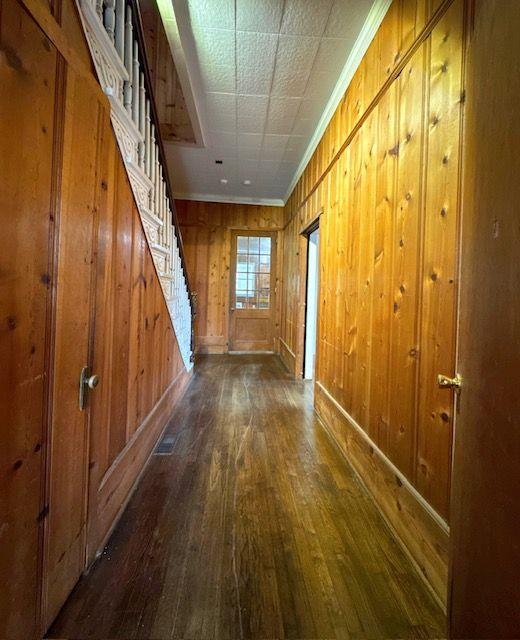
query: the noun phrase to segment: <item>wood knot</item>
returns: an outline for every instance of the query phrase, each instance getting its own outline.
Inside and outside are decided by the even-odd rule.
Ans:
[[[441,217],[446,217],[447,213],[447,209],[444,207],[443,207],[440,212]]]
[[[15,329],[17,325],[16,320],[13,316],[8,316],[6,319],[8,330],[12,331],[13,330]]]
[[[15,470],[17,470],[22,466],[23,462],[23,461],[19,459],[14,463],[13,468]]]
[[[389,154],[393,156],[398,156],[399,154],[399,143],[397,143],[389,150]]]
[[[434,272],[430,276],[431,280],[435,282],[438,278],[438,274]]]

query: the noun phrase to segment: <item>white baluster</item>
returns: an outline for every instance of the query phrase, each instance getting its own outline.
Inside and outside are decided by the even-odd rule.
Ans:
[[[101,22],[103,22],[103,0],[95,0],[94,2],[95,6],[95,10]]]
[[[124,43],[125,35],[124,37],[125,27],[125,0],[115,0],[115,48],[121,60],[124,60]]]
[[[150,177],[151,173],[151,143],[150,136],[151,132],[150,111],[150,103],[148,99],[146,100],[145,117],[145,171],[147,176]]]
[[[133,63],[132,90],[132,118],[137,127],[139,127],[140,119],[139,120],[140,98],[140,70],[139,66],[138,43],[134,40]]]
[[[103,22],[107,33],[112,42],[114,42],[115,34],[115,0],[105,0],[104,18]]]
[[[132,88],[133,66],[133,36],[132,13],[131,5],[127,5],[126,10],[125,35],[124,54],[124,64],[130,79],[124,83],[124,106],[130,113],[132,108]]]

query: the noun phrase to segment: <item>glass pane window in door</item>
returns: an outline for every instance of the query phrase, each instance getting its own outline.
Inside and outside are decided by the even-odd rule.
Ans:
[[[271,238],[266,236],[237,236],[236,272],[235,277],[235,308],[240,309],[268,309],[270,304],[270,292]]]
[[[260,249],[259,253],[261,254],[270,256],[271,252],[271,238],[269,237],[260,237]]]

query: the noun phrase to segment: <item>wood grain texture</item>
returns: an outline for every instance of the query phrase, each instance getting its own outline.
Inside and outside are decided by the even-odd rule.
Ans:
[[[181,227],[190,282],[197,296],[197,315],[195,321],[196,350],[201,353],[224,353],[228,351],[229,333],[231,245],[231,230],[270,231],[277,232],[277,263],[281,264],[282,241],[280,231],[283,226],[283,207],[229,204],[181,200],[176,200],[177,215]],[[277,296],[274,335],[278,336],[279,332],[281,297]],[[278,276],[274,285],[278,291],[281,284]]]
[[[161,135],[164,141],[190,143],[196,142],[188,111],[186,105],[182,89],[156,0],[140,0],[139,5],[143,24],[148,62],[153,83],[153,90],[160,123]]]
[[[463,34],[464,0],[445,1],[435,6],[421,0],[394,0],[332,120],[285,207],[283,282],[280,337],[285,347],[281,355],[296,375],[300,374],[298,363],[304,346],[300,308],[305,277],[300,258],[299,234],[320,209],[320,284],[318,322],[317,380],[447,523],[449,516],[449,492],[453,427],[453,393],[437,389],[436,374],[454,374],[455,361],[460,172],[461,117],[463,101]],[[435,574],[445,576],[442,599],[446,601],[446,567]]]
[[[92,396],[90,427],[88,558],[92,560],[100,549],[164,426],[167,413],[184,390],[187,379],[173,329],[124,167],[111,131],[104,131],[104,145],[109,151],[99,179],[104,186],[105,206],[100,209],[96,269],[96,295],[92,350],[92,369],[100,374],[102,383]]]
[[[97,216],[100,203],[101,186],[98,177],[102,155],[99,141],[102,128],[108,126],[108,115],[92,90],[68,67],[65,82],[63,152],[60,182],[60,200],[59,233],[56,251],[57,258],[55,310],[53,324],[54,335],[51,421],[48,447],[48,516],[45,520],[43,606],[45,627],[53,620],[85,566],[86,503],[88,455],[88,412],[79,409],[78,395],[80,371],[89,364],[91,310],[94,292],[92,285],[92,264],[94,260]]]
[[[32,638],[36,633],[39,621],[39,541],[41,523],[39,517],[44,505],[43,460],[47,427],[47,395],[50,370],[48,358],[49,345],[48,320],[52,303],[54,218],[57,212],[57,188],[53,160],[60,157],[60,137],[55,124],[55,92],[59,79],[57,75],[58,56],[57,51],[15,0],[3,0],[0,4],[0,156],[1,160],[0,201],[0,218],[2,230],[0,257],[0,487],[0,638]]]
[[[450,628],[452,638],[520,638],[520,553],[519,536],[520,454],[519,335],[520,230],[518,204],[520,197],[520,163],[515,142],[520,140],[520,129],[517,115],[520,96],[520,44],[517,33],[520,22],[520,4],[514,0],[477,0],[474,4],[473,25],[468,46],[467,80],[468,104],[465,126],[463,201],[461,314],[458,368],[464,380],[456,426],[452,504],[452,539]]]
[[[119,516],[174,406],[189,382],[122,161],[109,120],[108,103],[87,60],[78,15],[70,0],[51,4],[30,0],[26,4],[2,0],[0,15],[0,46],[2,157],[0,214],[4,231],[0,256],[0,335],[2,427],[1,431],[0,637],[28,640],[40,637]],[[78,410],[79,374],[85,364],[101,376],[84,413]]]
[[[176,440],[171,455],[154,457],[101,559],[82,580],[47,636],[54,638],[377,638],[444,637],[444,617],[345,461],[314,415],[310,384],[293,380],[275,356],[200,356],[189,391],[172,415],[168,433]]]

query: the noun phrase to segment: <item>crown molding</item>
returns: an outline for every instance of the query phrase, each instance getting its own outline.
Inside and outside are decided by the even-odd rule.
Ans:
[[[310,160],[352,79],[363,58],[393,0],[375,0],[358,37],[350,53],[317,126],[290,184],[285,196],[286,203]]]
[[[180,193],[174,192],[174,199],[185,200],[230,204],[241,204],[283,207],[285,205],[284,200],[280,199],[252,198],[233,196],[225,196],[213,194],[191,193]]]

